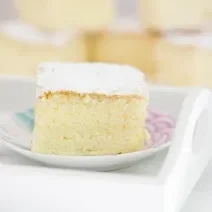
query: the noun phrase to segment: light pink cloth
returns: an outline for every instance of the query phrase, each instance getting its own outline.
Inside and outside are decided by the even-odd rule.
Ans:
[[[146,126],[151,136],[151,140],[145,144],[145,148],[150,148],[159,146],[171,140],[174,128],[175,128],[175,123],[174,119],[167,114],[164,113],[151,110],[149,110],[148,113],[146,121]]]

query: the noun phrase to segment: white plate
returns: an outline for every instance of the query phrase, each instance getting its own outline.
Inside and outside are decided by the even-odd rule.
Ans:
[[[117,155],[97,156],[68,156],[50,155],[31,152],[30,147],[31,149],[31,138],[34,121],[32,110],[28,110],[21,113],[13,114],[9,116],[5,124],[0,125],[0,137],[8,147],[20,154],[31,159],[48,165],[66,168],[81,169],[100,171],[110,171],[128,167],[133,165],[141,160],[154,154],[164,149],[169,146],[173,127],[174,127],[174,121],[168,115],[155,112],[149,111],[146,123],[148,129],[151,135],[152,135],[153,141],[147,144],[145,150],[138,151],[136,152]]]
[[[164,149],[169,146],[169,142],[164,144],[159,147],[151,148],[149,149],[136,152],[118,155],[112,156],[113,155],[105,156],[67,156],[49,155],[41,154],[32,152],[29,150],[15,144],[9,142],[5,142],[5,143],[8,147],[21,154],[29,158],[48,165],[66,168],[81,169],[87,170],[102,171],[109,171],[116,170],[128,167],[133,165],[137,163],[141,160],[154,154]]]

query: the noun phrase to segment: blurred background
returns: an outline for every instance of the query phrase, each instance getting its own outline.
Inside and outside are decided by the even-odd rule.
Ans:
[[[180,86],[197,86],[212,87],[212,0],[0,0],[0,75],[10,75],[35,76],[36,66],[43,61],[68,61],[77,62],[82,61],[115,63],[132,65],[144,72],[149,83],[165,85]]]

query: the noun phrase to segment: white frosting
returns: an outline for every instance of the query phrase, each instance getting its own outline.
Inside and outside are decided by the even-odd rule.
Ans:
[[[208,33],[210,32],[206,33],[198,33],[190,34],[170,33],[164,34],[165,38],[174,43],[178,45],[192,45],[198,47],[208,48],[212,48],[212,33]]]
[[[129,66],[111,64],[95,63],[44,63],[39,66],[37,72],[37,98],[45,92],[52,91],[71,91],[79,93],[94,93],[110,95],[136,95],[148,97],[148,92],[147,85],[145,82],[145,77],[143,73],[137,69]]]
[[[0,24],[0,31],[5,34],[16,40],[24,42],[37,43],[48,43],[52,45],[61,46],[68,42],[74,34],[72,31],[72,33],[68,32],[47,32],[41,31],[34,27],[20,21],[6,21]]]

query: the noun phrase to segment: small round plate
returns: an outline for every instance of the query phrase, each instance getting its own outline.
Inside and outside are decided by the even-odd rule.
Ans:
[[[23,112],[10,115],[5,123],[5,124],[0,125],[0,137],[8,147],[20,154],[26,157],[51,166],[63,167],[64,168],[82,169],[98,171],[110,171],[125,168],[133,165],[137,163],[143,159],[152,155],[164,149],[169,146],[172,135],[172,132],[175,126],[175,123],[172,118],[168,115],[163,113],[159,113],[154,111],[148,111],[148,115],[146,121],[146,125],[148,130],[151,135],[151,141],[145,144],[145,149],[135,152],[123,154],[116,155],[96,156],[68,156],[50,155],[31,152],[31,140],[32,132],[34,124],[34,114],[32,108],[30,110]]]

